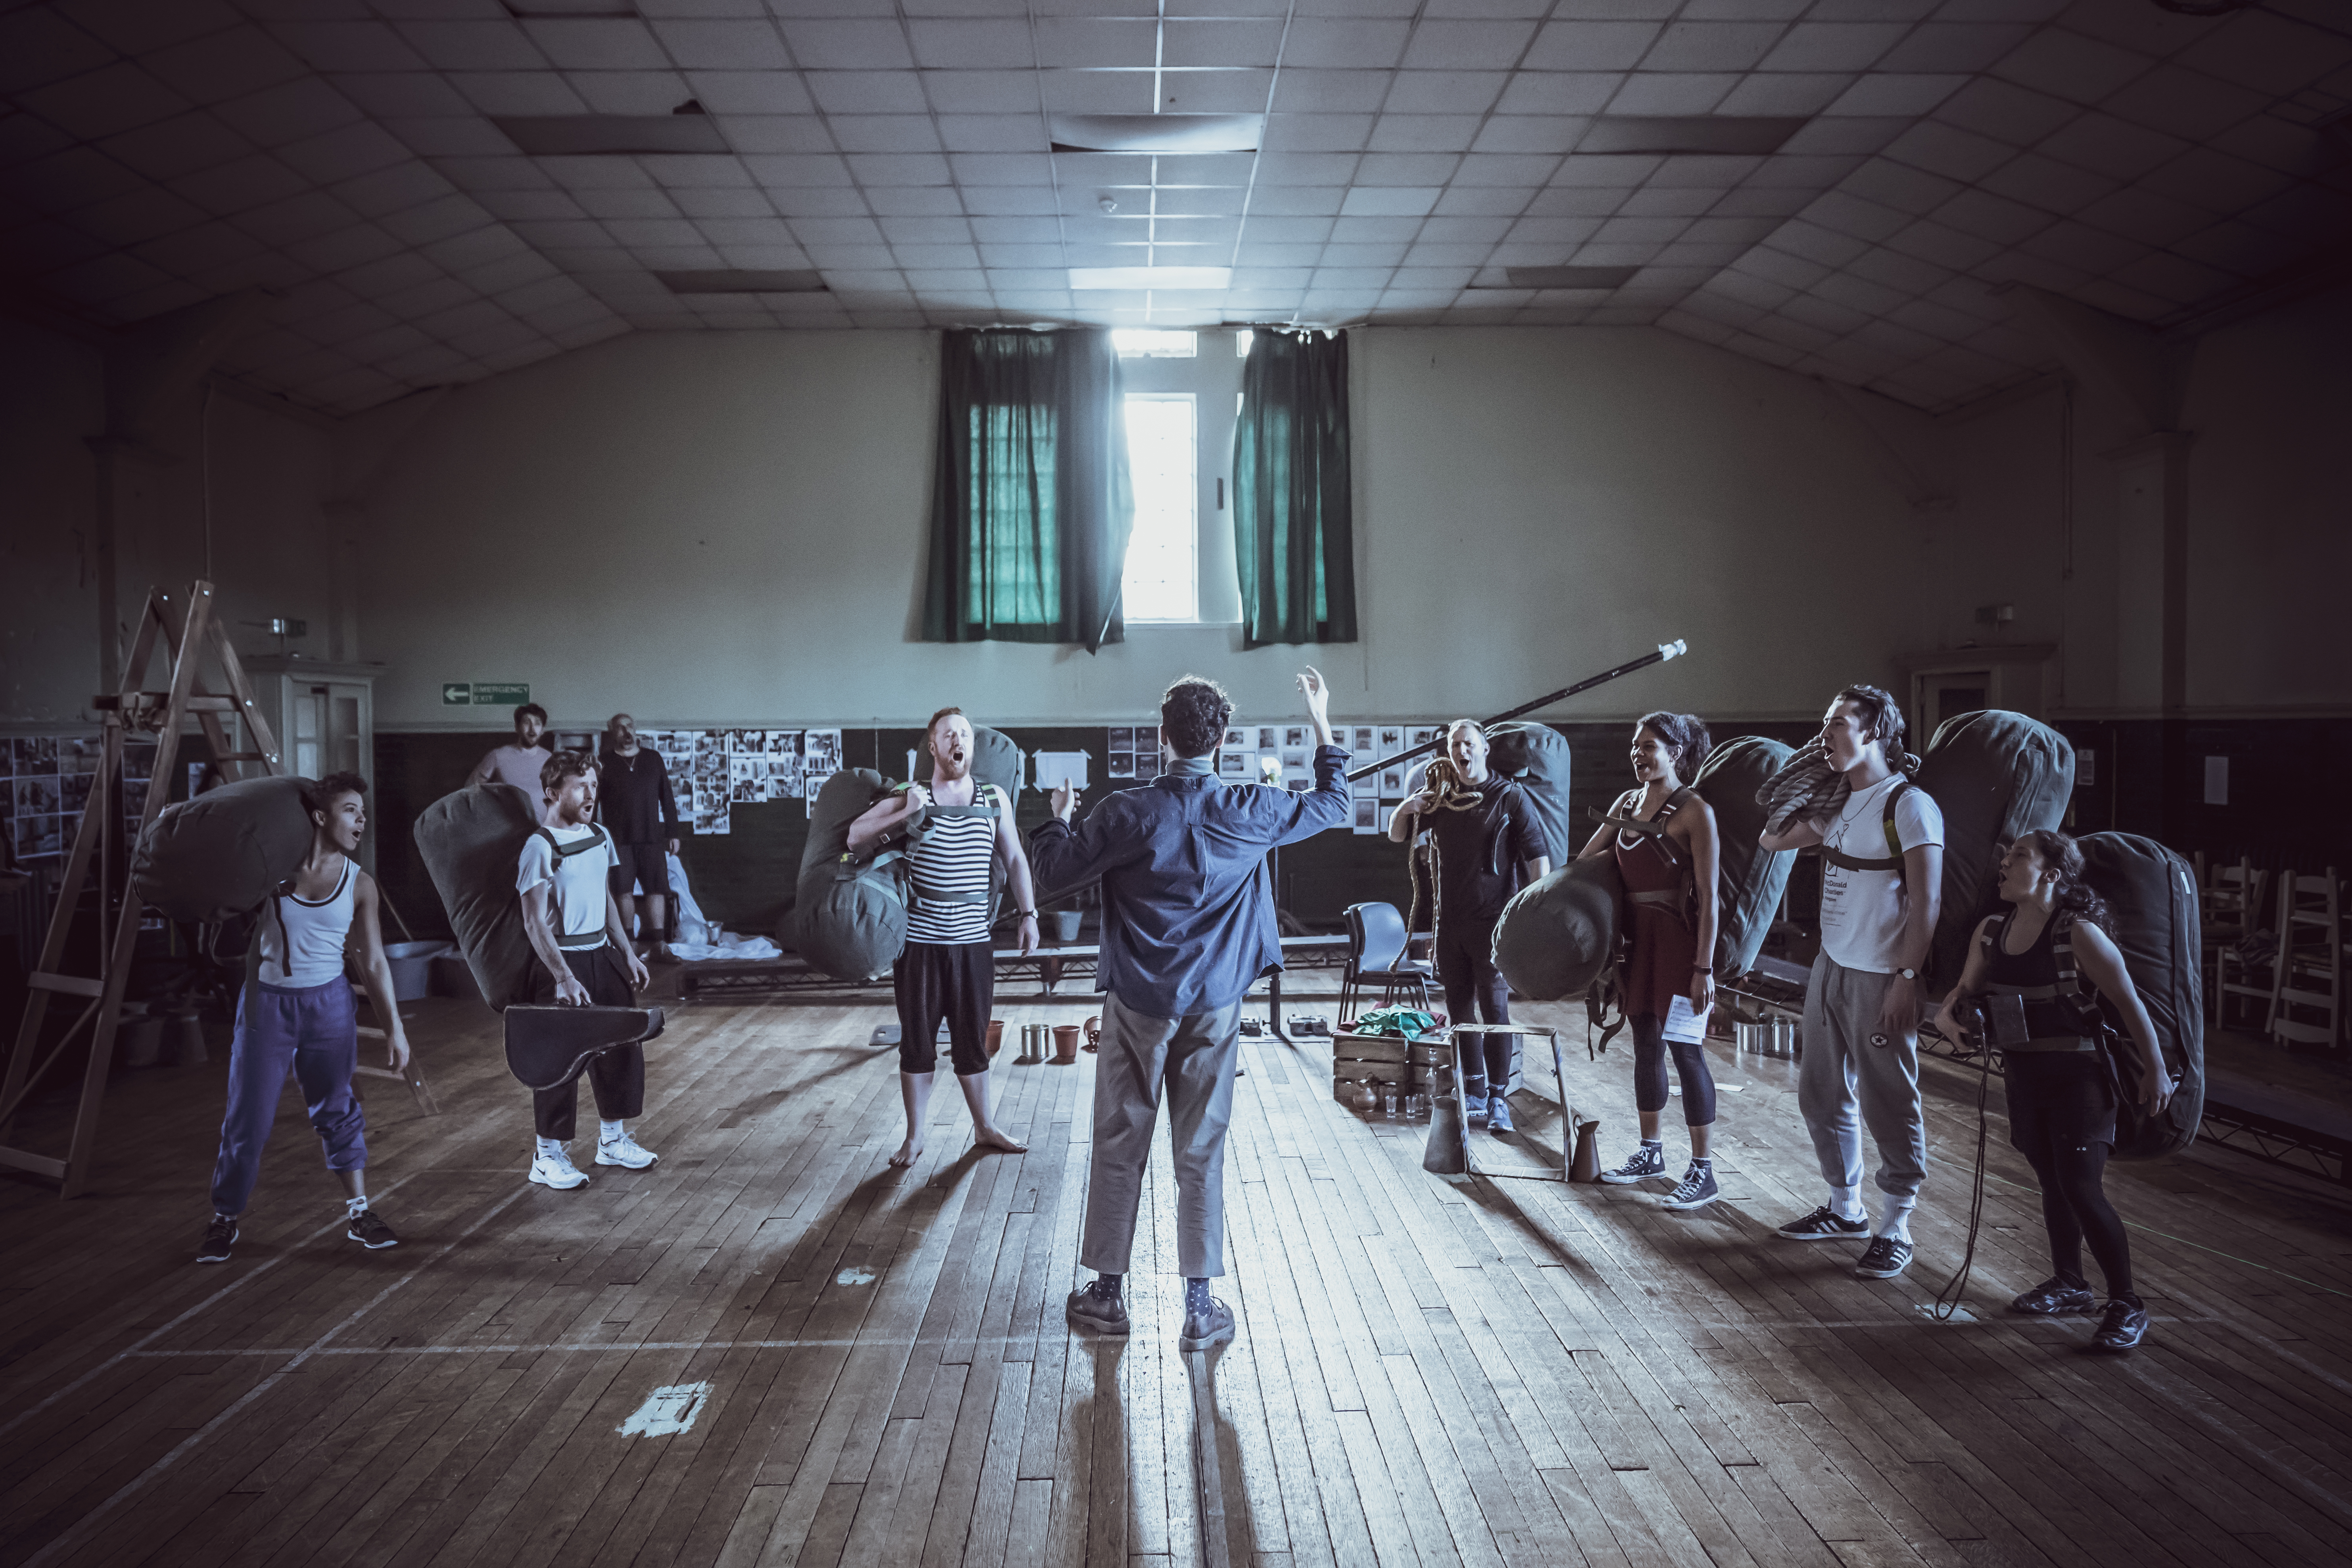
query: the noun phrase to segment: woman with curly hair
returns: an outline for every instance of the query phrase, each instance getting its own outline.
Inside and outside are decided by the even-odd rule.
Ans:
[[[2149,1115],[2161,1110],[2172,1091],[2152,1023],[2105,924],[2107,911],[2084,879],[2084,858],[2074,838],[2044,829],[2021,836],[2001,859],[1998,894],[2013,908],[1980,922],[1960,980],[1938,1011],[1937,1027],[1950,1038],[1962,1036],[1958,1009],[1972,997],[1988,997],[1988,1042],[2001,1048],[2011,1142],[2032,1164],[2040,1184],[2054,1274],[2011,1302],[2011,1311],[2037,1316],[2088,1314],[2096,1304],[2081,1268],[2085,1241],[2103,1271],[2108,1300],[2092,1342],[2102,1350],[2128,1352],[2144,1339],[2149,1316],[2133,1289],[2126,1228],[2103,1191],[2104,1167],[2116,1136],[2116,1089],[2095,1037],[2099,1026],[2094,1005],[2068,982],[2074,969],[2121,1013],[2143,1058],[2137,1092]]]
[[[1690,1165],[1664,1204],[1674,1210],[1702,1207],[1720,1195],[1709,1152],[1717,1092],[1702,1044],[1665,1038],[1665,1021],[1675,998],[1686,997],[1694,1016],[1704,1021],[1713,1007],[1719,847],[1714,812],[1688,785],[1712,744],[1706,724],[1694,715],[1654,711],[1639,720],[1630,747],[1636,786],[1619,797],[1579,858],[1613,853],[1627,896],[1629,936],[1622,964],[1622,1008],[1635,1042],[1635,1091],[1642,1144],[1622,1164],[1601,1173],[1601,1181],[1624,1185],[1666,1174],[1660,1121],[1669,1097],[1665,1064],[1671,1051],[1682,1086],[1683,1110],[1692,1148]]]

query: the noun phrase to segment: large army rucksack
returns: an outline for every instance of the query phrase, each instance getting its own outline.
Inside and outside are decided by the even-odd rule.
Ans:
[[[310,780],[280,775],[237,781],[163,808],[141,836],[131,858],[130,876],[137,896],[170,920],[218,922],[252,910],[299,868],[313,845],[315,826],[303,800]]]
[[[2059,732],[2021,713],[1988,709],[1949,720],[1937,729],[1915,781],[1937,805],[1944,825],[1940,910],[1924,974],[1929,991],[1939,994],[1956,984],[1967,959],[1973,934],[1983,918],[1998,910],[1999,862],[2008,845],[2029,831],[2060,829],[2072,795],[2074,773],[2073,747]]]
[[[1756,799],[1760,788],[1785,766],[1793,752],[1789,745],[1764,737],[1749,735],[1729,738],[1709,752],[1691,785],[1714,811],[1718,848],[1717,937],[1712,962],[1718,980],[1732,981],[1752,971],[1786,889],[1796,851],[1764,851],[1759,843],[1767,813]]]
[[[484,999],[496,1011],[529,1000],[539,961],[529,942],[516,881],[522,844],[541,828],[540,809],[522,790],[500,783],[464,787],[436,801],[418,816],[411,834],[446,912],[455,938]]]
[[[2135,835],[2102,831],[2075,840],[2084,858],[2084,879],[2109,906],[2111,935],[2158,1035],[2158,1045],[2178,1087],[2163,1112],[2151,1119],[2118,1093],[2115,1159],[2154,1159],[2187,1148],[2193,1141],[2201,1120],[2205,1091],[2200,910],[2193,872],[2181,856],[2153,840]],[[2074,975],[2070,947],[2063,934],[2053,943],[2060,961],[2061,984],[2088,994],[2088,987]],[[2099,1008],[2127,1050],[2136,1051],[2118,1009],[2102,996]]]
[[[1555,867],[1564,866],[1579,847],[1570,800],[1571,752],[1567,737],[1547,724],[1516,721],[1491,725],[1485,731],[1489,743],[1488,769],[1517,784],[1541,833],[1548,856]]]

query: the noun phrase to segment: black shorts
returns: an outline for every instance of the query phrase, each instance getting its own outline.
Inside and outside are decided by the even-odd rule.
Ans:
[[[985,1038],[993,997],[992,942],[966,943],[908,942],[893,968],[895,994],[901,1024],[900,1070],[915,1075],[936,1071],[938,1055],[937,1034],[943,1019],[948,1026],[954,1071],[960,1076],[975,1076],[991,1068]]]
[[[614,847],[619,865],[610,874],[610,889],[615,897],[627,897],[640,889],[648,896],[667,895],[671,891],[667,876],[666,843],[631,845],[615,843]]]
[[[2029,1152],[2045,1146],[2070,1147],[2096,1142],[2113,1146],[2116,1137],[2115,1096],[2104,1058],[2097,1051],[2041,1052],[2013,1050],[2003,1054],[2003,1069],[2012,1145]]]

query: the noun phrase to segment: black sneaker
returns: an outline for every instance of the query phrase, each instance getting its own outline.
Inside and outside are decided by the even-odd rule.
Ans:
[[[1867,1219],[1850,1221],[1840,1218],[1830,1206],[1824,1205],[1809,1214],[1780,1226],[1776,1234],[1782,1238],[1801,1241],[1860,1239],[1868,1236],[1869,1225]]]
[[[1864,1279],[1892,1279],[1903,1273],[1914,1257],[1915,1249],[1912,1244],[1888,1237],[1874,1237],[1853,1271],[1855,1277]]]
[[[1665,1165],[1662,1145],[1645,1142],[1639,1145],[1635,1152],[1619,1166],[1601,1173],[1600,1181],[1611,1184],[1627,1184],[1665,1175]]]
[[[1066,1318],[1072,1327],[1100,1335],[1125,1336],[1130,1332],[1129,1317],[1120,1294],[1098,1292],[1092,1285],[1070,1292],[1066,1308]]]
[[[1694,1161],[1678,1184],[1663,1202],[1663,1207],[1672,1210],[1688,1210],[1699,1208],[1717,1200],[1719,1192],[1712,1163]]]
[[[2096,1298],[2087,1286],[2066,1283],[2053,1277],[2016,1298],[2008,1308],[2011,1313],[2022,1315],[2053,1316],[2087,1314],[2095,1309]]]
[[[2109,1300],[2099,1325],[2092,1336],[2092,1344],[2099,1350],[2120,1353],[2135,1349],[2143,1340],[2149,1325],[2149,1315],[2145,1306],[2135,1297],[2116,1297]]]
[[[400,1241],[390,1226],[371,1207],[350,1216],[346,1237],[359,1242],[368,1250],[379,1250],[397,1246]]]
[[[1187,1311],[1178,1347],[1182,1353],[1202,1351],[1233,1340],[1235,1333],[1234,1318],[1228,1306],[1220,1300],[1212,1297],[1207,1312]]]
[[[239,1234],[236,1218],[215,1215],[208,1226],[195,1259],[199,1264],[221,1264],[229,1260],[232,1247]]]

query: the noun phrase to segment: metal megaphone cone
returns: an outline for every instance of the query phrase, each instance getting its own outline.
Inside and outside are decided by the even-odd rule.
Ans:
[[[1451,1068],[1433,1069],[1431,1121],[1424,1149],[1423,1169],[1433,1173],[1452,1175],[1471,1173],[1466,1139],[1466,1114],[1457,1079]]]

